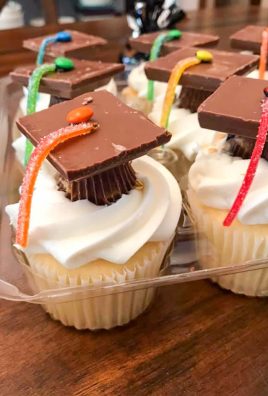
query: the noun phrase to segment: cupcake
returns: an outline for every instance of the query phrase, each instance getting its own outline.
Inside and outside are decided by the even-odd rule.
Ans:
[[[142,53],[150,54],[150,60],[155,60],[160,55],[166,54],[183,47],[203,45],[214,45],[218,42],[219,38],[218,36],[186,32],[182,32],[176,29],[171,30],[151,33],[142,35],[137,38],[132,38],[128,41],[133,49]],[[148,80],[144,73],[144,63],[141,63],[140,65],[132,70],[128,78],[128,85],[122,92],[122,100],[129,105],[134,108],[142,111],[146,114],[150,113],[154,104],[163,102],[164,96],[166,89],[166,83],[154,82],[154,94],[152,98],[148,93]],[[180,90],[178,86],[178,95]]]
[[[262,147],[259,139],[262,135],[263,115],[266,111],[267,103],[261,111],[261,103],[264,98],[263,90],[266,86],[266,81],[237,77],[231,77],[199,107],[199,113],[200,125],[212,129],[218,128],[236,137],[236,145],[231,145],[221,153],[200,153],[189,171],[189,187],[188,196],[192,212],[201,241],[199,245],[200,261],[205,268],[233,266],[260,259],[266,259],[268,255],[268,209],[268,192],[266,182],[268,176],[267,149],[267,144]],[[248,296],[268,296],[268,269],[262,269],[258,270],[220,277],[215,280],[219,285],[236,293],[244,294]],[[262,158],[258,158],[254,146],[258,148],[259,154],[262,153]],[[239,143],[241,147],[240,156],[237,150]],[[251,167],[257,164],[257,169]]]
[[[129,108],[108,92],[91,92],[20,119],[17,124],[21,132],[35,144],[39,153],[46,138],[50,140],[51,132],[63,127],[65,132],[87,128],[98,128],[94,132],[65,142],[49,154],[48,159],[53,166],[43,166],[38,176],[34,190],[28,234],[25,230],[23,204],[31,197],[25,184],[34,165],[30,162],[23,185],[20,204],[9,205],[6,209],[17,235],[16,245],[24,258],[24,265],[29,265],[37,290],[64,288],[77,287],[92,288],[112,284],[116,285],[137,279],[147,279],[158,276],[170,249],[181,210],[180,192],[176,181],[166,169],[154,160],[144,155],[152,148],[167,142],[171,136],[164,130],[154,125],[140,113]],[[155,289],[150,288],[123,293],[116,293],[78,300],[70,298],[70,302],[45,304],[44,308],[55,319],[59,320],[65,325],[83,329],[106,329],[125,324],[139,315],[151,304]],[[28,244],[21,236],[28,236]],[[94,122],[87,121],[93,115]],[[61,128],[54,136],[63,132]],[[35,151],[30,160],[36,158]]]
[[[256,67],[258,61],[258,57],[254,55],[244,55],[221,51],[210,50],[209,53],[212,57],[212,62],[203,63],[195,65],[184,71],[179,82],[181,89],[179,96],[176,96],[172,106],[167,126],[168,130],[172,133],[172,138],[166,146],[175,152],[178,158],[176,177],[184,183],[190,166],[193,162],[199,150],[212,146],[220,149],[226,138],[224,134],[208,130],[202,130],[198,121],[197,109],[204,100],[211,95],[216,88],[224,81],[234,74],[243,74]],[[172,77],[177,69],[178,65],[196,56],[197,52],[202,53],[208,53],[203,50],[198,51],[194,48],[183,48],[159,59],[153,62],[148,62],[145,67],[145,72],[147,77],[153,80],[164,82],[172,81]],[[164,111],[164,104],[160,105],[155,104],[154,108],[148,117],[158,125],[161,125],[161,121]]]

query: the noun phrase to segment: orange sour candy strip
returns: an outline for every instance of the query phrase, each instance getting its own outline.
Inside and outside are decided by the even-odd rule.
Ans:
[[[196,57],[190,57],[178,62],[173,69],[169,78],[163,106],[160,124],[161,127],[166,128],[168,127],[169,117],[172,105],[174,101],[176,88],[184,71],[190,67],[201,63],[201,60]]]
[[[266,67],[267,63],[268,37],[268,28],[266,28],[262,33],[262,40],[260,53],[259,72],[259,79],[264,79],[265,75]]]
[[[24,248],[28,245],[28,234],[30,219],[32,198],[35,184],[38,174],[43,162],[52,150],[58,145],[69,139],[94,132],[98,127],[98,123],[82,123],[77,125],[71,125],[53,132],[42,138],[34,150],[28,163],[22,184],[17,227],[16,234],[16,244]]]

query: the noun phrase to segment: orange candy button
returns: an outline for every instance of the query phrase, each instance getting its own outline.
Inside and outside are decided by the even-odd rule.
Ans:
[[[83,106],[72,110],[68,113],[66,119],[69,124],[75,124],[89,121],[90,119],[93,115],[93,110],[89,107],[87,107]]]

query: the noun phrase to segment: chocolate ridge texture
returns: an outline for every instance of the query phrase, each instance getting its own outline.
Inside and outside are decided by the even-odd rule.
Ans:
[[[162,54],[167,54],[174,51],[184,47],[207,46],[216,45],[219,40],[219,36],[207,34],[198,33],[190,32],[182,32],[182,36],[178,39],[172,40],[167,42],[163,45]],[[140,52],[149,53],[153,44],[154,40],[162,33],[166,33],[169,31],[160,32],[144,34],[135,39],[131,38],[129,42],[132,48]]]
[[[258,131],[259,122],[261,115],[261,104],[264,97],[263,89],[267,87],[267,81],[241,77],[239,76],[232,76],[224,83],[207,99],[202,103],[198,109],[198,115],[200,126],[204,128],[255,139]]]
[[[234,74],[241,75],[251,71],[257,66],[259,59],[258,55],[250,55],[238,54],[233,52],[210,50],[213,56],[213,63],[202,63],[186,70],[183,74],[180,81],[180,85],[196,89],[204,90],[213,92],[221,83]],[[145,72],[148,79],[167,82],[172,71],[177,62],[186,58],[195,56],[197,49],[195,48],[184,48],[168,55],[160,58],[155,61],[145,63]]]
[[[68,99],[72,98],[90,90],[93,90],[107,83],[112,76],[124,70],[124,65],[117,63],[109,63],[98,61],[92,61],[73,59],[75,69],[67,71],[57,71],[54,73],[50,73],[42,78],[39,91],[53,95],[61,98]],[[13,81],[23,85],[27,87],[29,78],[36,66],[37,65],[26,65],[15,69],[10,75]]]
[[[69,181],[78,180],[96,175],[130,161],[145,154],[154,147],[167,143],[172,136],[164,129],[157,126],[145,117],[142,113],[130,108],[106,91],[87,93],[69,101],[54,105],[48,109],[20,118],[17,122],[18,129],[36,146],[42,137],[69,124],[66,119],[68,112],[83,105],[88,97],[94,99],[88,106],[92,108],[94,113],[92,120],[100,125],[99,129],[94,133],[70,140],[60,145],[47,158],[63,177]]]

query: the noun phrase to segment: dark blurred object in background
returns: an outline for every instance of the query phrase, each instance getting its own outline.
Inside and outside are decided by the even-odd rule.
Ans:
[[[180,8],[178,0],[152,0],[142,1],[136,0],[132,1],[128,0],[127,3],[127,9],[128,23],[133,32],[133,36],[136,37],[141,34],[160,30],[170,28],[178,22],[185,17],[185,12]]]

